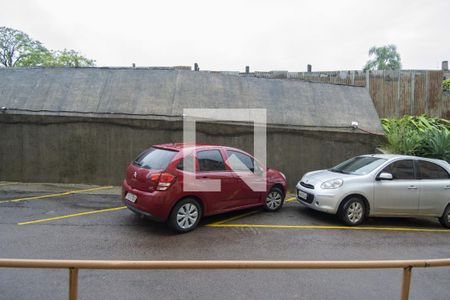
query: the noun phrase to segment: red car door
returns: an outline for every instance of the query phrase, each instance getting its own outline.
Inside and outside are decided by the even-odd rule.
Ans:
[[[265,189],[266,180],[264,175],[256,164],[254,158],[241,152],[233,150],[226,150],[227,163],[233,171],[236,178],[236,196],[242,206],[256,204],[260,203],[263,195],[265,194],[266,187]],[[255,165],[257,169],[255,173]]]
[[[196,180],[201,180],[204,182],[200,185],[205,189],[217,188],[214,190],[198,192],[206,203],[208,210],[206,214],[216,213],[229,210],[241,206],[236,196],[236,187],[237,181],[233,173],[226,166],[222,155],[220,149],[209,149],[207,150],[199,150],[196,154],[198,169],[196,173]],[[220,180],[220,185],[216,185],[209,180]]]

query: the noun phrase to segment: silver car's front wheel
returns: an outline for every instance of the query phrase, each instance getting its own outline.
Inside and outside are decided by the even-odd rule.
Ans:
[[[349,199],[343,204],[341,208],[340,215],[341,219],[348,225],[352,226],[361,224],[364,221],[366,210],[364,202],[360,199],[355,197]]]
[[[444,211],[443,215],[439,218],[440,223],[445,227],[448,228],[450,228],[450,204],[449,204]]]

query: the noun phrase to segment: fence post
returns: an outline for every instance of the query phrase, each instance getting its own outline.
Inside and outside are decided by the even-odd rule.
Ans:
[[[410,74],[411,78],[410,93],[410,113],[411,115],[415,115],[415,71],[411,71]]]
[[[400,108],[402,106],[400,106],[401,82],[401,70],[398,71],[398,76],[397,81],[398,79],[397,86],[397,90],[396,107],[396,116],[398,119],[401,115]]]
[[[411,266],[403,269],[403,276],[402,285],[401,296],[401,300],[407,300],[409,299],[409,295],[411,278],[412,267]]]
[[[77,300],[77,296],[78,280],[78,269],[76,268],[70,268],[69,271],[69,300]]]
[[[425,114],[429,114],[429,71],[426,71],[425,76],[425,104],[424,111],[425,109]]]
[[[366,88],[368,91],[370,95],[370,70],[366,70]]]

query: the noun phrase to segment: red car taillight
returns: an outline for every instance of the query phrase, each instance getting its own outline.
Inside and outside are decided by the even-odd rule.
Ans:
[[[176,177],[173,175],[169,173],[162,173],[160,177],[160,179],[157,188],[158,191],[163,191],[168,189],[175,180]]]
[[[152,190],[156,189],[158,191],[164,191],[168,189],[175,180],[176,178],[175,176],[169,173],[159,173],[155,174],[152,174],[150,178],[151,184],[150,189]]]

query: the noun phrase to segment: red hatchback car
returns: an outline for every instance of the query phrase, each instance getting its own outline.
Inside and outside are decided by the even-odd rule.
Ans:
[[[266,168],[249,154],[241,150],[229,147],[212,145],[163,144],[153,146],[140,154],[128,167],[122,190],[122,198],[125,205],[136,214],[158,221],[167,221],[172,228],[179,232],[187,232],[195,228],[202,217],[247,208],[261,206],[268,211],[277,211],[282,207],[287,189],[286,177],[279,171]]]

